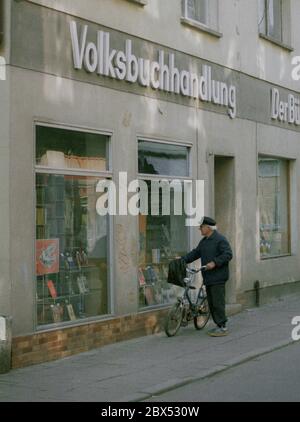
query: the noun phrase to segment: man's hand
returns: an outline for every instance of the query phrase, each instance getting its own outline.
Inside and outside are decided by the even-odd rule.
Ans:
[[[206,270],[211,270],[215,268],[216,266],[215,262],[212,261],[206,264]]]

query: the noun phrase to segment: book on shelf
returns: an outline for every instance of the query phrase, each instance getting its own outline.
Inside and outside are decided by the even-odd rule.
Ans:
[[[72,256],[69,252],[67,252],[65,253],[66,265],[69,270],[73,270],[77,269],[76,263],[75,262]]]
[[[167,265],[163,265],[162,268],[163,275],[166,280],[168,277],[168,267]]]
[[[147,266],[145,270],[145,275],[146,283],[149,284],[155,284],[157,281],[157,276],[152,266]]]
[[[70,320],[76,320],[76,318],[74,310],[72,304],[67,303],[66,305],[68,313]]]
[[[164,252],[166,257],[169,258],[173,257],[172,256],[172,252],[170,247],[168,246],[162,246]]]
[[[45,200],[45,188],[42,186],[37,186],[36,189],[36,198],[37,204],[42,205],[40,204],[44,204]]]
[[[47,237],[46,230],[46,226],[37,226],[36,229],[36,233],[37,239],[42,239],[46,237]]]
[[[89,292],[89,290],[87,282],[87,278],[83,275],[81,275],[77,277],[77,282],[80,294],[84,294]]]
[[[36,210],[36,224],[39,225],[44,225],[46,220],[46,209],[42,207],[37,207]]]
[[[162,226],[163,232],[168,243],[171,243],[171,240],[169,231],[166,225],[164,224],[162,224]]]
[[[138,277],[139,285],[142,286],[146,285],[146,281],[144,276],[143,271],[140,267],[138,270]]]
[[[52,303],[51,308],[53,319],[53,321],[56,323],[61,322],[63,319],[63,306],[61,304],[57,303],[58,304],[53,304]]]
[[[146,286],[145,289],[145,300],[147,305],[151,305],[155,304],[155,300],[154,295],[153,286]]]
[[[48,280],[47,283],[48,288],[52,298],[56,299],[57,297],[57,292],[54,284],[52,280]]]

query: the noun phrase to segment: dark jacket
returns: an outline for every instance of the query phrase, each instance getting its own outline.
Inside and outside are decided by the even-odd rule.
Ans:
[[[202,266],[212,261],[217,265],[213,270],[202,271],[203,280],[205,285],[221,284],[227,281],[229,277],[229,271],[228,264],[233,255],[230,245],[226,238],[215,230],[210,237],[205,237],[199,242],[198,246],[189,253],[183,257],[186,263],[190,263],[201,257],[201,264]]]
[[[168,278],[167,282],[173,284],[180,286],[184,286],[183,280],[186,276],[186,263],[184,259],[178,259],[174,260],[169,263]]]

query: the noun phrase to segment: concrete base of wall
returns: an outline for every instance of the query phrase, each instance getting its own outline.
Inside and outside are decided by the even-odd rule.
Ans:
[[[276,301],[286,296],[298,294],[300,293],[300,281],[295,282],[271,286],[259,289],[259,305],[262,305]],[[237,295],[237,301],[241,304],[243,308],[256,306],[256,292],[253,288],[252,290],[246,291]]]

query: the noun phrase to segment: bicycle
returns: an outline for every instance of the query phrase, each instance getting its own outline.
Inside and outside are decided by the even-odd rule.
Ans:
[[[210,317],[210,312],[206,292],[203,283],[200,287],[196,300],[193,302],[188,291],[196,289],[196,287],[191,285],[193,283],[195,276],[198,272],[206,269],[206,265],[197,270],[186,268],[187,276],[183,281],[184,292],[181,297],[178,297],[176,302],[169,311],[165,321],[164,329],[167,336],[170,337],[175,336],[181,326],[187,326],[189,321],[193,320],[195,328],[199,330],[203,329],[206,325]]]

